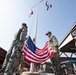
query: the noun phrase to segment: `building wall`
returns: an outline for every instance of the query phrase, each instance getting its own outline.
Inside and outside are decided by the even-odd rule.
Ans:
[[[7,51],[3,49],[0,47],[0,68],[1,68],[5,58]]]

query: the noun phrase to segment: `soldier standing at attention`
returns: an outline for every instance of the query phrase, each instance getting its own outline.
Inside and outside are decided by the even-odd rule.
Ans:
[[[54,56],[55,57],[53,57],[50,59],[52,63],[55,75],[62,75],[62,72],[60,64],[60,59],[58,47],[58,41],[55,36],[54,37],[50,31],[45,34],[48,36],[49,40],[48,39],[49,45],[53,48],[51,49],[56,50],[56,52]]]
[[[9,50],[6,55],[2,68],[0,71],[0,75],[14,75],[12,74],[18,71],[18,68],[20,60],[22,54],[21,50],[23,46],[26,39],[27,33],[27,28],[28,28],[26,24],[24,23],[22,23],[22,26],[19,30],[15,37],[14,41],[13,41],[11,46]]]

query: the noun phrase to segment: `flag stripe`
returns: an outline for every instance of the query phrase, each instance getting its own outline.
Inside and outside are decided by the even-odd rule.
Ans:
[[[48,60],[50,56],[48,56],[43,60],[38,59],[40,60],[36,60],[32,58],[31,57],[31,56],[25,56],[25,60],[26,58],[30,64],[31,62],[34,63],[41,63],[47,60],[47,58]],[[52,52],[51,57],[54,55]]]
[[[47,54],[42,56],[38,56],[31,52],[29,49],[25,48],[23,49],[25,49],[24,52],[26,55],[28,53],[35,57],[40,59],[45,57],[48,56],[48,52]],[[25,51],[26,49],[26,53]]]
[[[48,59],[48,58],[54,54],[53,52],[52,54],[53,50],[49,52],[51,52],[51,54],[50,56],[49,56],[46,49],[46,56],[45,54],[42,56],[38,56],[33,53],[28,49],[27,50],[27,46],[26,48],[25,46],[23,51],[25,55],[25,59],[27,59],[31,61],[33,63],[39,63],[43,62]]]
[[[31,64],[31,62],[34,63],[41,63],[47,60],[48,58],[49,60],[49,56],[42,61],[38,60],[40,61],[37,61],[33,59],[30,57],[26,56],[25,59],[27,59]],[[52,57],[54,54],[51,55],[51,56]]]
[[[29,63],[35,63],[35,64],[44,62],[45,61],[48,59],[53,57],[55,52],[54,51],[49,45],[47,41],[46,43],[42,49],[37,48],[31,40],[29,37],[28,42],[26,42],[22,50],[22,54],[23,52],[25,56],[24,55],[24,60]],[[32,50],[35,49],[37,50],[33,50],[36,52],[34,54]],[[29,45],[28,43],[29,41]],[[36,48],[33,48],[34,47]],[[32,48],[32,49],[31,50],[31,48]]]

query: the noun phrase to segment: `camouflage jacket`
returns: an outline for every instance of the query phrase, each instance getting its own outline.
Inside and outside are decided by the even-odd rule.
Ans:
[[[55,36],[51,36],[53,37],[49,38],[49,42],[48,40],[50,46],[55,50],[59,49],[58,48],[58,41]]]

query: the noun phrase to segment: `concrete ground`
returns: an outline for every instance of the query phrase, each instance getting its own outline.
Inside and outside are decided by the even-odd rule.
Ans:
[[[54,75],[56,74],[48,73],[37,73],[39,72],[32,73],[28,72],[24,72],[20,75]]]

